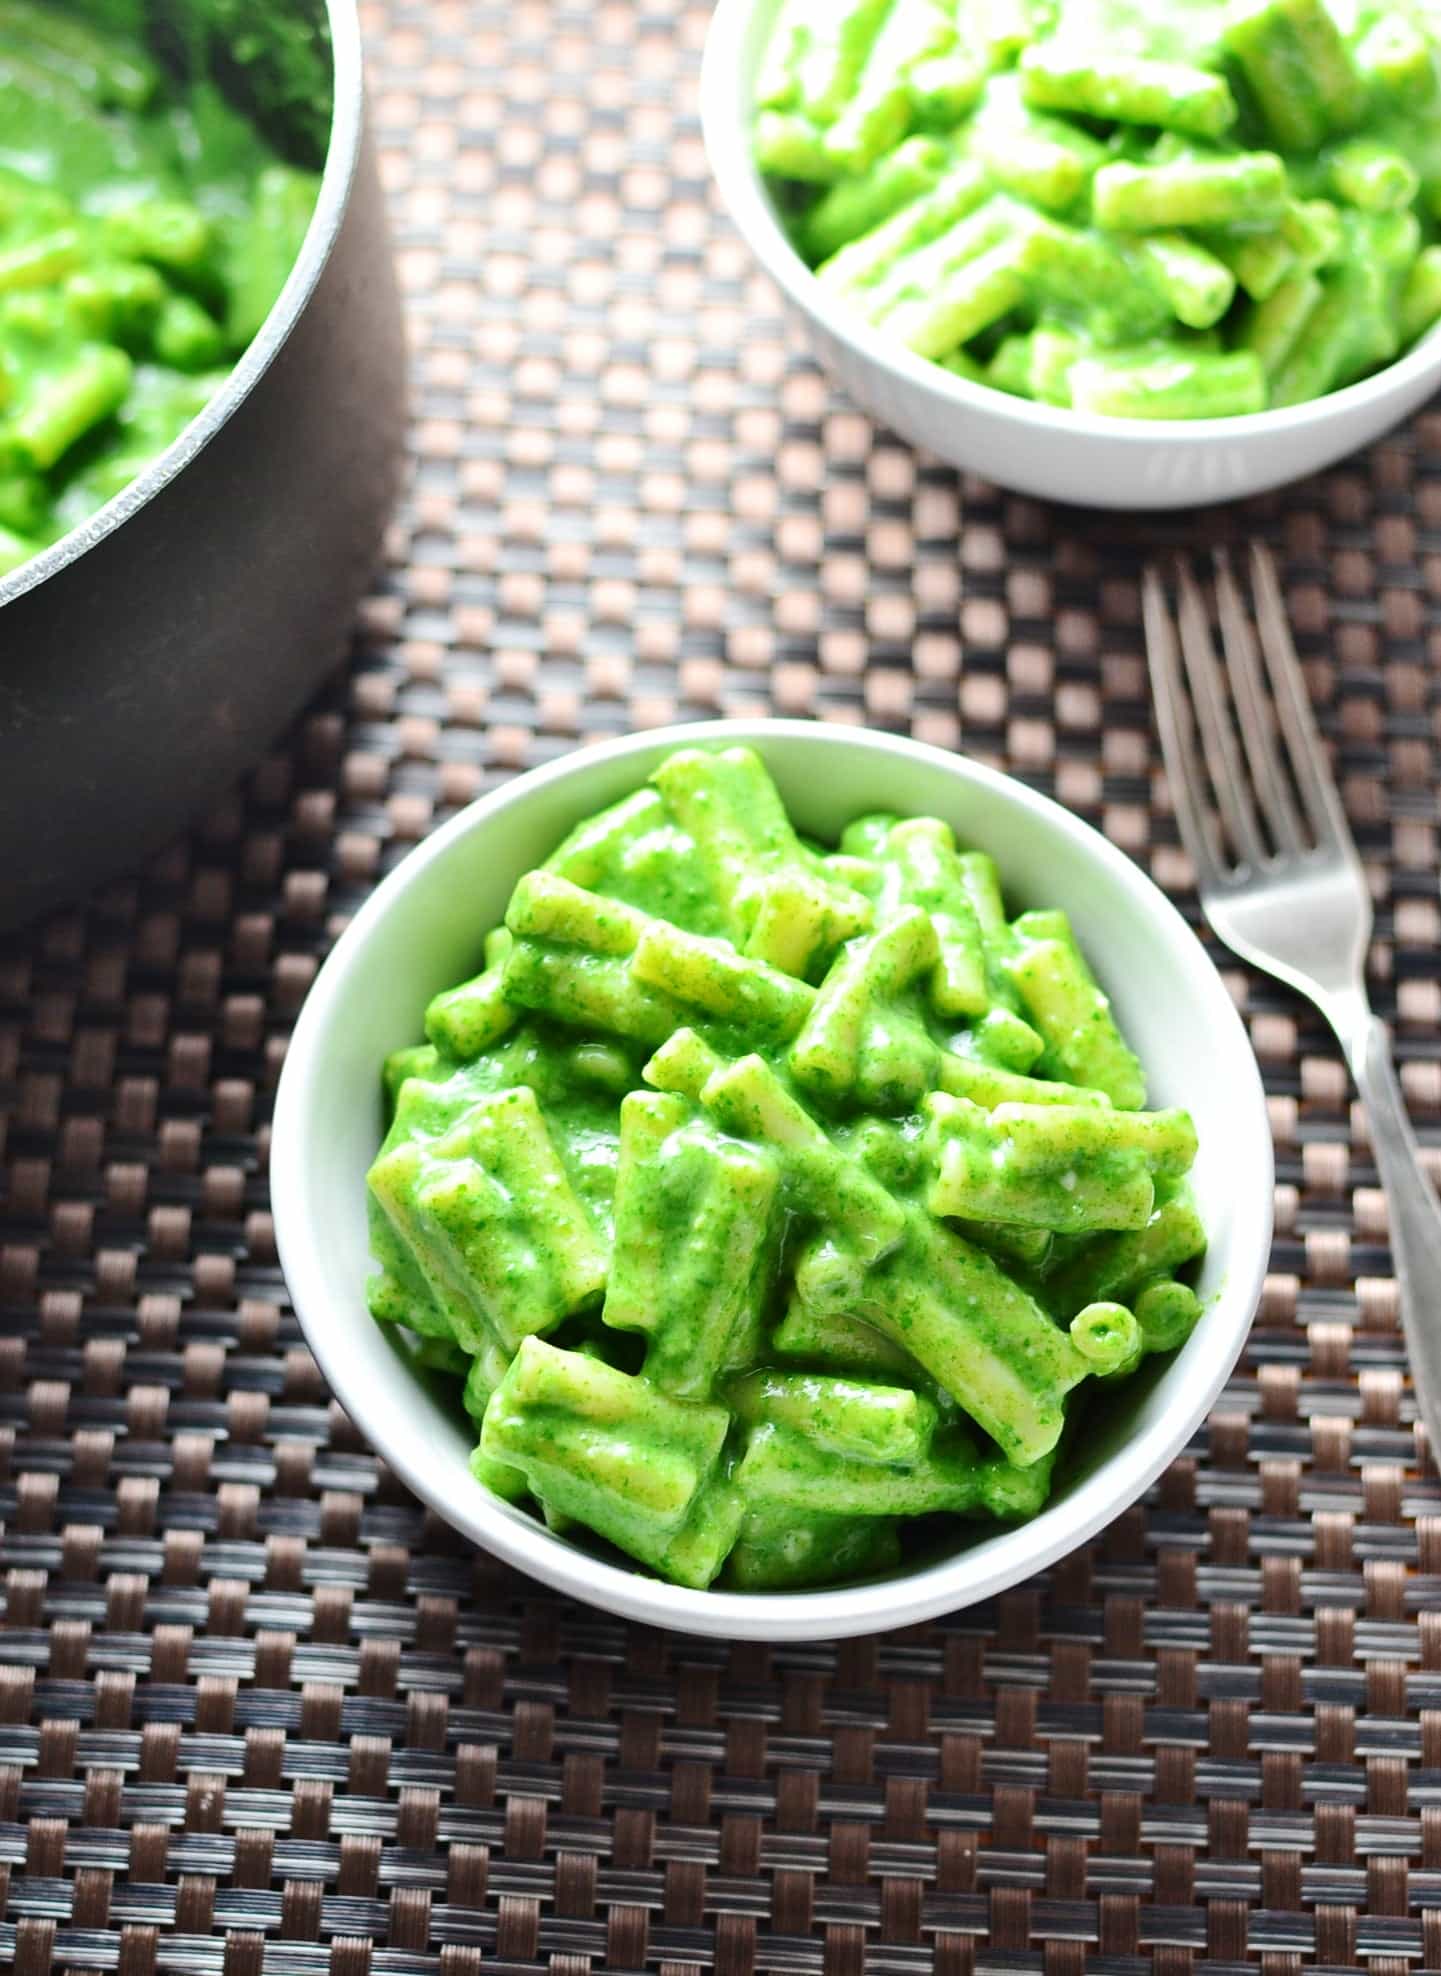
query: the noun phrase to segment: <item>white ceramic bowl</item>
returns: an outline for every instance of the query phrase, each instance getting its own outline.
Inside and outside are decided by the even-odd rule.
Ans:
[[[999,1593],[1070,1551],[1131,1504],[1190,1439],[1238,1357],[1259,1295],[1272,1231],[1272,1151],[1262,1087],[1246,1035],[1223,984],[1185,920],[1129,859],[1061,807],[993,771],[905,738],[803,722],[752,720],[667,729],[599,745],[527,774],[470,806],[409,855],[366,902],[320,971],[294,1031],[276,1099],[271,1200],[281,1261],[307,1340],[343,1407],[408,1486],[465,1535],[563,1592],[652,1624],[706,1634],[775,1640],[832,1638],[910,1623]],[[382,1134],[379,1067],[387,1051],[416,1040],[430,995],[476,970],[483,934],[502,918],[514,881],[542,860],[574,823],[636,788],[668,750],[690,743],[747,743],[761,751],[801,829],[830,840],[853,814],[879,807],[943,816],[962,840],[994,854],[1013,906],[1064,905],[1150,1074],[1153,1102],[1190,1107],[1201,1139],[1193,1185],[1212,1240],[1199,1283],[1205,1314],[1182,1352],[1132,1383],[1092,1433],[1047,1508],[1029,1524],[978,1532],[954,1554],[898,1577],[836,1590],[758,1596],[681,1589],[589,1554],[483,1490],[467,1470],[472,1437],[367,1314],[365,1174]]]
[[[1417,408],[1441,386],[1441,330],[1434,330],[1401,359],[1373,376],[1314,402],[1252,415],[1195,421],[1129,421],[1051,408],[962,380],[884,338],[820,284],[787,241],[750,154],[753,84],[779,0],[718,0],[708,33],[701,78],[701,111],[706,150],[724,202],[742,236],[798,316],[818,356],[856,403],[912,441],[951,463],[1011,489],[1090,507],[1160,510],[1236,499],[1301,478],[1369,443]]]

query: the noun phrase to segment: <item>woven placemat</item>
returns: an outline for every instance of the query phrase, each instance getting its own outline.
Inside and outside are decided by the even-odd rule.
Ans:
[[[1251,1346],[1210,1425],[1149,1497],[1089,1549],[995,1605],[882,1639],[772,1649],[652,1635],[567,1603],[469,1551],[399,1489],[327,1397],[287,1303],[267,1215],[266,1117],[289,1022],[336,930],[387,867],[455,805],[589,737],[681,717],[773,710],[892,727],[1005,764],[1097,824],[1191,906],[1157,762],[1139,638],[1135,524],[1057,511],[971,483],[871,427],[786,340],[776,301],[710,198],[693,103],[705,8],[401,0],[367,12],[378,122],[414,336],[414,473],[353,663],[237,796],[145,873],[8,945],[0,981],[8,1191],[0,1317],[0,1507],[7,1618],[0,1640],[0,1960],[22,1971],[447,1972],[1006,1972],[1441,1969],[1441,1491],[1420,1457],[1374,1167],[1335,1046],[1307,1008],[1232,969],[1268,1081],[1279,1160],[1275,1262]],[[1441,1150],[1437,862],[1441,565],[1441,422],[1434,417],[1341,470],[1212,527],[1264,529],[1282,554],[1293,611],[1378,899],[1374,976],[1422,1137]]]

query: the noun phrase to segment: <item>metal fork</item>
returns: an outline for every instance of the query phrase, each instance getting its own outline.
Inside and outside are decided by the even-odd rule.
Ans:
[[[1342,1044],[1367,1116],[1371,1142],[1387,1199],[1391,1250],[1416,1398],[1435,1460],[1441,1463],[1441,1203],[1425,1177],[1383,1025],[1368,1005],[1363,962],[1374,922],[1365,876],[1313,716],[1291,638],[1274,563],[1264,546],[1250,549],[1254,624],[1227,554],[1215,554],[1215,599],[1225,663],[1218,662],[1203,592],[1184,561],[1176,569],[1178,620],[1173,619],[1162,574],[1153,563],[1143,574],[1144,627],[1165,762],[1180,832],[1197,874],[1201,903],[1215,934],[1238,956],[1292,986],[1318,1006]]]

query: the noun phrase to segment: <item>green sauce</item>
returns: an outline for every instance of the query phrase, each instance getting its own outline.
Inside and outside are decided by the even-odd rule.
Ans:
[[[300,71],[296,44],[281,42],[291,72],[262,64],[245,71],[219,36],[222,19],[196,13],[165,41],[139,9],[114,5],[82,16],[33,0],[0,0],[0,574],[17,567],[103,506],[173,442],[207,402],[264,322],[303,240],[318,189],[316,134],[329,107],[320,27],[300,24],[311,66]]]
[[[1045,1502],[1073,1388],[1133,1372],[1145,1354],[1180,1344],[1199,1312],[1194,1292],[1173,1275],[1205,1247],[1184,1179],[1197,1147],[1184,1112],[1144,1112],[1145,1080],[1061,911],[1007,918],[994,865],[935,819],[859,818],[834,853],[799,838],[760,759],[737,749],[671,754],[645,788],[582,824],[514,888],[504,926],[484,939],[482,972],[432,1000],[425,1035],[383,1066],[391,1126],[370,1173],[371,1314],[396,1330],[419,1368],[464,1380],[463,1404],[480,1428],[476,1480],[564,1532],[583,1528],[675,1583],[787,1589],[892,1567],[935,1519],[1033,1516]]]
[[[885,337],[972,383],[1097,416],[1160,419],[1241,415],[1300,403],[1348,385],[1389,363],[1441,320],[1441,53],[1434,7],[1403,0],[966,0],[942,10],[919,0],[835,0],[817,13],[802,0],[779,0],[754,93],[754,151],[794,245],[825,287]]]

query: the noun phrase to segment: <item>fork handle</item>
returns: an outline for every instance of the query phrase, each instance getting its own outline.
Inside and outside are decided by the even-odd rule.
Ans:
[[[1441,1297],[1441,1204],[1422,1167],[1419,1145],[1407,1113],[1384,1024],[1369,1011],[1347,1040],[1347,1053],[1367,1116],[1374,1154],[1386,1198],[1393,1269],[1398,1288],[1401,1316],[1417,1405],[1429,1437],[1433,1462],[1441,1466],[1441,1326],[1435,1319]]]

